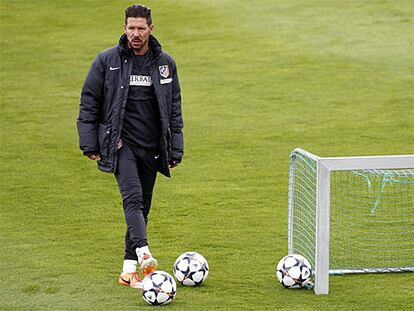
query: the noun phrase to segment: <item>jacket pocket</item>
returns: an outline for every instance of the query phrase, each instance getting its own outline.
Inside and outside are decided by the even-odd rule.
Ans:
[[[100,152],[103,157],[107,158],[109,153],[109,148],[111,133],[112,129],[112,125],[110,124],[101,123],[99,126],[99,131],[98,135],[100,148]]]

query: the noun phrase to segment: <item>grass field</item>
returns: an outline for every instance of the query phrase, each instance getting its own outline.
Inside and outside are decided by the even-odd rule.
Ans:
[[[390,1],[307,1],[303,0],[285,1],[165,1],[146,1],[153,10],[156,36],[177,61],[182,88],[185,129],[185,160],[174,172],[171,180],[159,176],[148,230],[153,253],[159,259],[160,269],[170,271],[176,256],[187,250],[197,250],[209,260],[211,271],[207,282],[199,288],[179,288],[176,299],[166,310],[411,310],[414,304],[414,274],[375,275],[331,277],[329,296],[315,296],[312,291],[285,290],[277,283],[274,272],[277,261],[287,253],[287,195],[288,157],[291,150],[299,146],[321,156],[414,154],[414,1]],[[117,281],[123,258],[123,238],[125,227],[120,198],[113,176],[97,172],[93,162],[85,160],[78,148],[76,126],[80,89],[90,64],[98,52],[115,44],[122,32],[123,11],[131,1],[39,1],[1,0],[1,133],[0,310],[151,310],[135,290],[118,286]]]

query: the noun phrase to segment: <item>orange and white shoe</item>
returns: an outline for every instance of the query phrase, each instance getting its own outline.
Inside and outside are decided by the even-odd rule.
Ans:
[[[142,279],[138,272],[135,272],[131,273],[126,273],[122,274],[122,272],[119,277],[119,283],[120,285],[129,286],[133,288],[136,288],[141,289],[142,285]]]
[[[145,276],[155,271],[157,267],[157,260],[150,254],[146,253],[141,256],[140,255],[139,261],[141,269],[144,275]]]

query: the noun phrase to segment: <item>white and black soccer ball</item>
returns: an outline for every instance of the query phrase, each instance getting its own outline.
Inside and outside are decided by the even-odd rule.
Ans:
[[[283,285],[288,288],[301,288],[311,284],[312,269],[310,263],[306,258],[301,255],[296,254],[292,254],[284,257],[280,260],[277,266],[276,271],[276,275],[279,282]]]
[[[177,258],[173,266],[173,273],[178,282],[183,285],[188,286],[196,286],[202,284],[206,279],[208,275],[209,271],[209,266],[207,260],[200,254],[196,252],[185,252]]]
[[[166,272],[162,271],[155,271],[143,278],[142,287],[142,294],[143,298],[148,304],[155,305],[164,305],[168,304],[175,298],[176,294],[176,283],[172,276]]]

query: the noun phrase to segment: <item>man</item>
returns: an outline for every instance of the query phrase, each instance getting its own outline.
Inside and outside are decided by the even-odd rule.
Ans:
[[[152,36],[153,27],[150,8],[142,5],[132,5],[125,10],[124,34],[120,38],[118,45],[100,53],[91,65],[83,86],[80,102],[80,111],[77,123],[81,150],[89,159],[97,161],[99,170],[115,174],[122,199],[127,228],[125,239],[125,252],[123,268],[119,280],[119,284],[140,288],[142,275],[136,269],[137,263],[144,276],[157,268],[157,260],[152,256],[148,246],[146,228],[157,171],[170,177],[170,168],[176,167],[181,161],[183,154],[183,143],[180,87],[175,62],[171,56],[162,51],[160,43]]]

